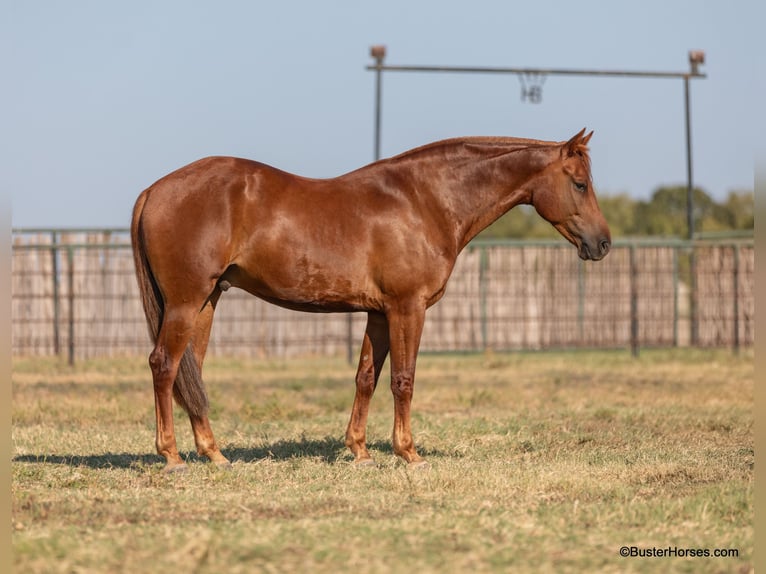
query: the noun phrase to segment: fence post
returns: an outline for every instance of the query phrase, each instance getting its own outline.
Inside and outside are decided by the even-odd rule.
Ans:
[[[75,331],[74,326],[74,267],[73,249],[70,245],[67,249],[68,275],[68,302],[69,306],[68,315],[68,364],[73,367],[74,363],[75,347],[74,338]]]
[[[696,247],[692,240],[690,256],[690,345],[696,348],[699,344],[699,329],[698,306],[698,288],[697,265],[697,258]]]
[[[59,281],[59,267],[58,262],[59,258],[58,245],[58,233],[52,230],[51,235],[52,244],[51,249],[52,271],[53,303],[53,338],[54,354],[59,357],[61,352],[60,341],[60,299],[59,292],[60,288]]]
[[[482,351],[486,351],[488,347],[487,303],[487,273],[489,266],[489,255],[486,246],[481,246],[479,254],[479,286],[480,308],[480,320],[482,347]]]
[[[347,361],[349,365],[353,365],[354,359],[353,322],[353,313],[347,313],[346,329],[347,347]]]
[[[578,270],[577,284],[578,296],[577,321],[578,329],[578,340],[580,345],[583,345],[584,331],[584,322],[585,310],[584,306],[585,284],[585,262],[578,258],[577,260]]]
[[[629,249],[630,271],[630,323],[631,353],[633,357],[637,357],[639,353],[638,320],[638,288],[637,284],[638,274],[636,256],[636,248],[635,244],[631,244]]]
[[[679,345],[679,317],[680,313],[679,306],[679,283],[680,279],[679,272],[679,258],[678,254],[680,249],[677,245],[673,247],[672,273],[673,289],[673,312],[674,316],[673,323],[673,346],[677,348]]]
[[[739,354],[740,345],[739,332],[739,279],[740,257],[740,249],[738,244],[734,244],[732,248],[734,253],[733,266],[733,335],[733,349],[735,354]]]

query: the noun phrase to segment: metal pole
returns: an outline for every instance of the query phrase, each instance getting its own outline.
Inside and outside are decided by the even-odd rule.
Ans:
[[[679,289],[680,285],[679,266],[679,247],[673,247],[672,278],[673,276],[673,314],[674,318],[673,323],[673,346],[678,348],[679,344]]]
[[[481,331],[482,351],[487,351],[489,343],[488,340],[488,319],[487,304],[488,292],[487,275],[489,268],[489,255],[487,247],[483,246],[480,248],[479,269],[480,327]]]
[[[685,111],[685,121],[687,172],[687,222],[688,238],[693,240],[694,232],[694,209],[693,186],[692,155],[691,132],[690,105],[690,93],[689,76],[684,76],[684,83]]]
[[[578,268],[577,275],[577,287],[578,297],[577,320],[578,339],[581,345],[583,344],[584,336],[584,329],[585,307],[584,301],[585,291],[585,263],[578,258],[577,261]]]
[[[494,67],[439,66],[407,65],[384,65],[376,64],[366,66],[367,70],[379,70],[394,72],[437,73],[461,73],[494,74],[539,75],[582,76],[618,77],[633,78],[681,78],[689,74],[685,72],[610,70],[548,68]],[[693,72],[690,76],[705,78],[704,74]]]
[[[386,47],[382,45],[372,46],[370,52],[371,56],[375,59],[376,63],[374,68],[376,72],[375,115],[375,130],[374,161],[379,160],[381,155],[381,124],[382,102],[382,75],[383,63],[386,52]]]
[[[690,68],[689,73],[684,75],[685,120],[686,150],[687,162],[687,216],[688,238],[693,240],[694,232],[694,209],[693,186],[692,150],[691,135],[690,89],[690,78],[700,76],[699,71],[699,65],[704,63],[705,59],[705,53],[700,50],[693,50],[688,53]]]
[[[740,347],[739,324],[739,280],[740,258],[740,249],[738,244],[736,244],[732,247],[734,255],[733,284],[733,346],[735,354],[739,354]]]
[[[74,366],[75,356],[75,340],[74,342],[75,329],[74,325],[75,321],[75,315],[74,306],[75,302],[74,289],[74,263],[73,250],[71,246],[67,249],[68,277],[68,365]]]
[[[689,262],[690,268],[690,299],[689,303],[690,307],[690,346],[697,347],[699,340],[698,295],[697,259],[696,248],[693,242],[690,242]]]
[[[690,73],[684,76],[685,119],[687,166],[687,216],[688,238],[691,243],[690,264],[690,301],[691,323],[690,343],[693,347],[698,345],[699,339],[698,309],[697,260],[695,247],[692,241],[695,233],[694,220],[693,176],[692,155],[690,99],[690,89],[689,80],[698,74],[698,65],[704,63],[705,58],[704,51],[689,51]]]
[[[52,244],[51,250],[52,266],[53,308],[53,338],[54,354],[58,357],[61,351],[60,344],[60,306],[59,283],[59,271],[58,234],[55,230],[51,232]]]
[[[692,129],[691,110],[689,90],[689,79],[697,75],[699,64],[705,63],[705,53],[698,51],[691,51],[689,55],[689,73],[684,76],[684,108],[686,119],[686,223],[689,241],[694,240],[694,179],[692,167]],[[699,342],[699,324],[697,315],[698,309],[697,276],[697,254],[693,243],[689,260],[689,264],[691,276],[689,308],[691,312],[691,346],[696,347]]]
[[[347,339],[347,362],[351,365],[353,365],[354,356],[353,335],[353,313],[347,313],[346,335]]]
[[[631,244],[629,250],[630,282],[630,339],[631,355],[638,358],[639,352],[639,327],[638,304],[638,288],[637,284],[638,276],[638,272],[636,254],[636,244]]]

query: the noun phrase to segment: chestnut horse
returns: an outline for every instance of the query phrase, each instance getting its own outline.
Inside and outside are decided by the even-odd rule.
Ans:
[[[601,260],[610,249],[610,232],[594,195],[587,144],[592,135],[583,130],[566,142],[494,137],[459,138],[435,142],[332,179],[308,179],[257,162],[229,157],[203,158],[164,177],[140,194],[134,207],[131,234],[138,282],[154,348],[149,358],[153,379],[156,413],[156,449],[167,461],[167,472],[185,468],[176,446],[172,410],[173,397],[189,415],[198,453],[219,465],[229,465],[217,446],[208,418],[208,400],[201,375],[214,312],[222,292],[234,286],[272,303],[294,310],[317,312],[367,312],[367,320],[356,377],[356,391],[345,439],[358,464],[374,464],[366,447],[368,408],[386,357],[390,354],[390,382],[394,400],[393,451],[412,466],[425,463],[415,450],[410,423],[410,408],[414,385],[416,361],[426,310],[441,298],[459,253],[473,237],[517,204],[530,204],[577,248],[581,260]]]

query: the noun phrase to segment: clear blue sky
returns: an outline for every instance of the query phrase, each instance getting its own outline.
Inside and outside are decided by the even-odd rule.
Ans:
[[[0,8],[0,61],[3,77],[0,93],[0,194],[11,198],[13,226],[99,227],[128,226],[132,204],[140,191],[170,171],[205,155],[234,155],[256,159],[305,176],[326,177],[350,171],[373,160],[374,73],[365,70],[371,44],[387,44],[387,63],[686,71],[689,49],[706,50],[705,78],[691,82],[695,183],[720,200],[732,189],[752,189],[756,113],[762,115],[763,59],[752,44],[766,18],[763,1],[706,2],[678,0],[631,2],[391,1],[169,2],[35,1],[6,0]],[[659,186],[686,182],[682,80],[547,77],[542,104],[521,103],[518,77],[388,73],[384,78],[382,152],[385,157],[433,140],[462,135],[508,135],[562,141],[584,127],[596,130],[591,145],[595,183],[601,194],[627,193],[645,199]]]

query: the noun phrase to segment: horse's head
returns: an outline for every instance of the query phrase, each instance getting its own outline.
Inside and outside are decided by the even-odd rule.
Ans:
[[[611,240],[609,228],[601,212],[593,189],[587,145],[593,133],[591,131],[586,137],[584,129],[568,141],[561,144],[557,155],[548,165],[540,177],[534,180],[531,201],[538,213],[549,222],[569,241],[577,247],[579,257],[584,260],[600,260],[609,252]]]

